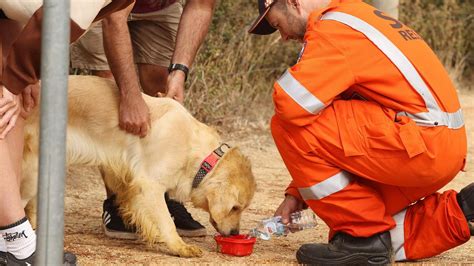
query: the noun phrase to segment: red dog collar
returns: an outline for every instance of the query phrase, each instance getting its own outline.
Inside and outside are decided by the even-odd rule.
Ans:
[[[192,187],[195,188],[200,184],[203,179],[213,168],[216,165],[220,158],[224,155],[225,151],[222,150],[222,147],[227,147],[227,149],[231,149],[229,145],[225,143],[224,143],[216,149],[204,159],[200,166],[200,168],[194,178],[193,182]]]

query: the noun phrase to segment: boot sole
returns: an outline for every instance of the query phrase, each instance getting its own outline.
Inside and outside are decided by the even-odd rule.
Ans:
[[[361,253],[355,254],[342,258],[330,260],[321,259],[315,260],[314,258],[310,258],[306,256],[299,251],[296,254],[296,256],[298,263],[306,265],[388,265],[392,263],[392,259],[389,255],[385,254],[369,254]]]

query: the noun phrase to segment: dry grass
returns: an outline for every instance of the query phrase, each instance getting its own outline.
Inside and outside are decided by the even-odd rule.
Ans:
[[[256,2],[252,0],[220,0],[217,6],[210,31],[194,65],[188,81],[185,104],[188,108],[200,121],[217,126],[224,131],[248,131],[268,128],[268,122],[273,110],[271,96],[273,83],[284,70],[295,63],[301,45],[294,43],[280,43],[278,34],[267,36],[253,36],[246,32],[256,13]],[[451,74],[454,81],[461,87],[467,88],[472,86],[470,81],[474,80],[474,30],[474,0],[400,0],[400,20],[416,30],[436,52]]]
[[[253,130],[267,127],[267,122],[273,110],[271,99],[272,86],[276,77],[295,61],[299,48],[299,44],[283,44],[278,41],[279,37],[277,33],[270,37],[251,36],[246,33],[247,26],[255,16],[255,2],[246,0],[221,1],[216,11],[211,31],[195,65],[188,88],[186,106],[202,121],[232,130]],[[436,52],[451,74],[454,81],[464,87],[468,85],[465,81],[474,69],[473,48],[473,26],[474,2],[455,0],[438,1],[434,0],[400,0],[400,19],[420,33]]]
[[[431,0],[402,0],[400,7],[400,20],[404,22],[414,29],[424,38],[437,54],[450,73],[453,80],[462,87],[473,88],[471,82],[474,78],[474,55],[473,51],[474,47],[474,2],[470,0],[465,1],[461,0],[439,0],[435,1]]]
[[[267,121],[272,110],[271,95],[273,81],[290,65],[294,63],[300,46],[296,44],[282,44],[279,40],[279,35],[275,34],[269,37],[248,35],[247,30],[256,13],[254,3],[249,4],[250,1],[220,1],[213,20],[213,25],[204,45],[200,52],[191,74],[186,99],[186,105],[197,118],[205,122],[237,130],[248,127],[260,127],[259,121]],[[243,117],[252,119],[251,123]]]

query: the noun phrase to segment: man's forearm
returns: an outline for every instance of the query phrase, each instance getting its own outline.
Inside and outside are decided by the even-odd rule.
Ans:
[[[175,50],[172,61],[174,63],[178,63],[186,65],[190,67],[193,62],[197,52],[203,41],[207,33],[212,17],[213,11],[215,4],[215,0],[187,0],[180,22],[178,30]]]
[[[104,49],[111,70],[119,88],[122,97],[126,97],[132,94],[140,93],[140,89],[137,75],[135,69],[133,57],[133,53],[131,41],[127,23],[127,18],[133,6],[133,4],[127,8],[112,14],[102,20]]]

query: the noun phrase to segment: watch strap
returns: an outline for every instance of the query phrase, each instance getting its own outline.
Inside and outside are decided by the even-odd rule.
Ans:
[[[170,73],[176,70],[180,70],[184,72],[185,74],[185,81],[186,81],[188,76],[189,70],[189,69],[186,65],[180,64],[171,63],[169,66],[168,71]]]

